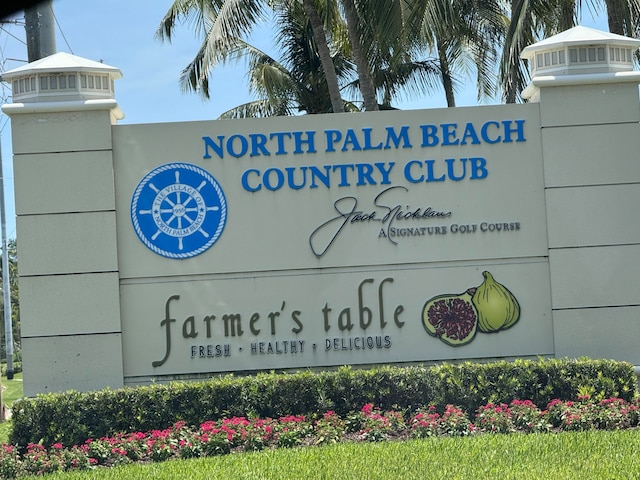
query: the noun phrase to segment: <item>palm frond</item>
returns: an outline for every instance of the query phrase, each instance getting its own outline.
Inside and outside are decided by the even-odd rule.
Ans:
[[[231,119],[254,118],[264,118],[276,116],[289,116],[295,114],[295,107],[284,101],[279,103],[275,102],[271,102],[265,99],[261,99],[246,103],[233,108],[223,113],[219,117],[219,119]]]
[[[183,23],[194,26],[196,31],[206,35],[207,27],[207,18],[215,18],[225,0],[174,0],[161,21],[155,33],[155,37],[161,41],[170,41],[178,24]]]

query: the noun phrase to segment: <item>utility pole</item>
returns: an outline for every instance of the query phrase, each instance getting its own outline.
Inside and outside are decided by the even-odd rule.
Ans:
[[[50,55],[56,53],[55,24],[55,19],[53,13],[53,0],[46,0],[25,9],[25,23],[28,57],[28,62],[30,63]]]
[[[4,177],[3,172],[1,148],[0,149],[0,217],[1,231],[2,253],[2,274],[4,317],[5,345],[6,359],[7,362],[6,369],[7,380],[12,380],[14,376],[13,359],[14,352],[13,347],[12,309],[11,300],[9,259],[6,230],[6,214],[4,188]]]

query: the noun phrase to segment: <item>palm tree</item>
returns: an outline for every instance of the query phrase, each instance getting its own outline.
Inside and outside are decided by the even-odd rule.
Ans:
[[[478,98],[493,96],[496,83],[495,72],[498,56],[497,46],[504,36],[506,21],[501,0],[469,0],[445,1],[424,0],[415,2],[413,14],[421,20],[412,26],[415,32],[412,37],[420,39],[420,46],[435,52],[440,72],[441,82],[449,107],[455,107],[455,93],[458,83],[459,72],[467,73],[475,69],[477,76]]]
[[[303,5],[296,3],[288,3],[286,9],[277,11],[275,17],[278,27],[277,43],[283,46],[282,57],[280,62],[245,41],[237,40],[234,49],[229,51],[228,61],[243,57],[248,60],[250,91],[257,96],[257,100],[236,107],[222,114],[220,118],[264,117],[278,115],[293,115],[303,112],[310,114],[333,112],[333,103],[330,98],[328,85],[322,68],[314,33]],[[331,61],[338,78],[348,79],[353,76],[353,69],[342,53],[340,45],[336,45]],[[349,111],[357,110],[353,103],[339,98],[344,111],[345,104]]]
[[[204,40],[195,57],[183,71],[180,78],[183,91],[197,91],[204,97],[209,99],[209,73],[213,67],[225,61],[236,47],[258,22],[265,19],[265,7],[278,8],[289,8],[292,4],[301,3],[311,22],[311,27],[327,83],[332,104],[332,111],[339,112],[344,111],[335,70],[331,63],[331,57],[327,37],[327,27],[334,28],[341,23],[336,2],[331,0],[320,2],[316,0],[283,0],[272,2],[261,2],[257,0],[214,0],[210,2],[199,0],[175,0],[162,20],[155,34],[159,39],[170,41],[179,20],[191,21],[204,36]],[[377,109],[375,98],[375,90],[368,75],[370,70],[366,66],[366,57],[361,47],[361,31],[354,0],[346,0],[349,18],[351,18],[350,37],[360,70],[361,79],[360,84],[364,89],[365,106],[369,109]]]
[[[415,42],[416,11],[424,0],[339,0],[344,14],[352,58],[357,70],[357,80],[348,86],[357,90],[363,98],[363,109],[369,111],[392,108],[391,101],[401,90],[414,91],[421,88],[420,94],[424,95],[424,89],[430,90],[434,88],[435,63],[431,59],[417,60],[422,54],[423,45],[419,45]],[[379,98],[383,99],[380,105]]]
[[[604,0],[606,8],[608,21],[608,26],[611,33],[633,37],[637,37],[640,32],[640,1],[636,0]]]
[[[379,109],[377,100],[376,89],[373,80],[366,50],[363,43],[364,23],[364,17],[359,13],[355,0],[341,0],[346,20],[353,56],[356,66],[358,75],[359,87],[363,97],[364,103],[364,109],[368,111],[374,111]]]
[[[390,56],[380,55],[374,59],[373,70],[374,83],[381,97],[380,110],[394,109],[392,104],[393,100],[401,96],[408,97],[424,97],[425,93],[437,90],[440,80],[440,67],[435,59],[429,58],[422,60],[414,60],[414,54],[399,51]],[[356,86],[357,81],[347,86],[353,90]]]
[[[232,55],[238,46],[256,24],[266,19],[265,7],[270,6],[286,8],[288,4],[297,4],[298,0],[284,0],[272,3],[255,0],[175,0],[163,18],[156,32],[157,39],[170,41],[179,21],[184,20],[193,23],[204,39],[195,57],[183,71],[180,80],[183,91],[195,91],[208,99],[210,95],[209,86],[209,71]],[[319,49],[322,66],[328,85],[334,113],[345,111],[341,101],[337,79],[331,60],[325,31],[315,0],[301,0],[305,11],[311,20],[314,37]],[[336,12],[327,9],[325,17],[329,22],[335,20]]]
[[[424,79],[425,72],[431,73],[431,62],[413,62],[401,53],[406,50],[400,42],[403,38],[403,15],[410,0],[276,0],[269,3],[256,0],[214,0],[210,3],[199,0],[175,0],[156,32],[157,38],[170,41],[178,21],[184,20],[192,22],[203,36],[204,40],[194,59],[183,71],[180,80],[184,91],[194,90],[209,99],[209,73],[212,68],[233,58],[238,58],[238,47],[243,44],[242,40],[258,22],[264,20],[267,5],[274,11],[293,11],[294,5],[301,5],[310,22],[311,29],[331,100],[333,113],[343,111],[344,107],[332,54],[329,47],[347,40],[350,46],[350,52],[358,72],[358,79],[350,84],[357,87],[363,96],[365,110],[378,110],[377,89],[384,89],[384,101],[389,105],[391,96],[398,91],[397,85],[410,85],[412,81],[422,85],[428,84]],[[397,64],[400,72],[396,74],[392,71]],[[344,20],[340,15],[340,6],[345,15]]]
[[[251,31],[256,24],[266,18],[264,9],[265,5],[259,1],[243,0],[174,0],[161,22],[156,32],[156,37],[163,41],[171,41],[175,29],[178,23],[183,20],[194,25],[197,33],[203,34],[204,40],[194,58],[181,73],[180,81],[183,91],[196,91],[205,98],[209,99],[209,80],[208,75],[211,68],[224,60],[229,50],[233,50],[237,41]]]
[[[337,77],[329,49],[324,24],[314,0],[302,0],[304,9],[304,13],[308,16],[312,34],[326,80],[333,112],[338,113],[344,112],[344,104],[343,104]],[[338,15],[329,15],[337,23]]]

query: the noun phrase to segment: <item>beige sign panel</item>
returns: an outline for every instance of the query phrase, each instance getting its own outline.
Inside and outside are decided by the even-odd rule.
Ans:
[[[539,110],[535,104],[492,107],[275,118],[267,120],[222,121],[113,127],[119,269],[121,281],[124,363],[127,378],[242,370],[546,354],[553,353]],[[503,295],[499,316],[483,314],[480,297],[466,292],[480,286]],[[445,312],[460,307],[470,319],[463,331],[445,318]],[[423,313],[429,300],[436,299],[432,315]]]
[[[169,282],[142,282],[123,286],[122,292],[125,377],[131,380],[151,376],[245,370],[332,366],[350,364],[427,361],[431,360],[554,354],[548,286],[548,266],[545,261],[524,263],[469,265],[455,267],[421,266],[408,269],[379,269],[332,272],[294,272],[233,278],[220,276]],[[469,291],[484,285],[483,270],[515,296],[511,307],[520,309],[511,326],[501,317],[494,326],[478,318]],[[505,313],[511,299],[502,299]],[[459,318],[451,317],[460,313],[465,316],[466,324]]]

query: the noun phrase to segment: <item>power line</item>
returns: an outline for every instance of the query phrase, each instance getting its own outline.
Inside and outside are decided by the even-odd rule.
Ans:
[[[0,26],[0,30],[4,31],[8,35],[10,36],[24,45],[26,45],[26,41],[25,41],[18,37],[14,35],[4,28],[5,27]]]
[[[71,54],[75,54],[74,53],[60,25],[56,15],[54,14],[56,13],[52,11],[53,17],[60,33],[68,49]]]
[[[3,133],[5,127],[7,126],[8,122],[8,117],[5,116],[5,118],[2,118],[2,123],[0,126],[0,134]],[[6,102],[8,98],[8,97],[5,98],[7,99],[3,98],[3,103],[7,103]]]
[[[20,43],[24,43],[23,41],[3,26],[2,23],[16,23],[14,22],[2,22],[0,25],[0,35],[3,32],[7,34],[6,39],[0,47],[0,76],[6,69],[6,64],[10,59],[6,56],[5,52],[7,48],[7,44],[10,39],[18,40]],[[2,103],[6,103],[11,95],[11,90],[10,85],[4,82],[0,82],[0,99]],[[4,116],[0,115],[0,133],[2,133],[9,119]]]

